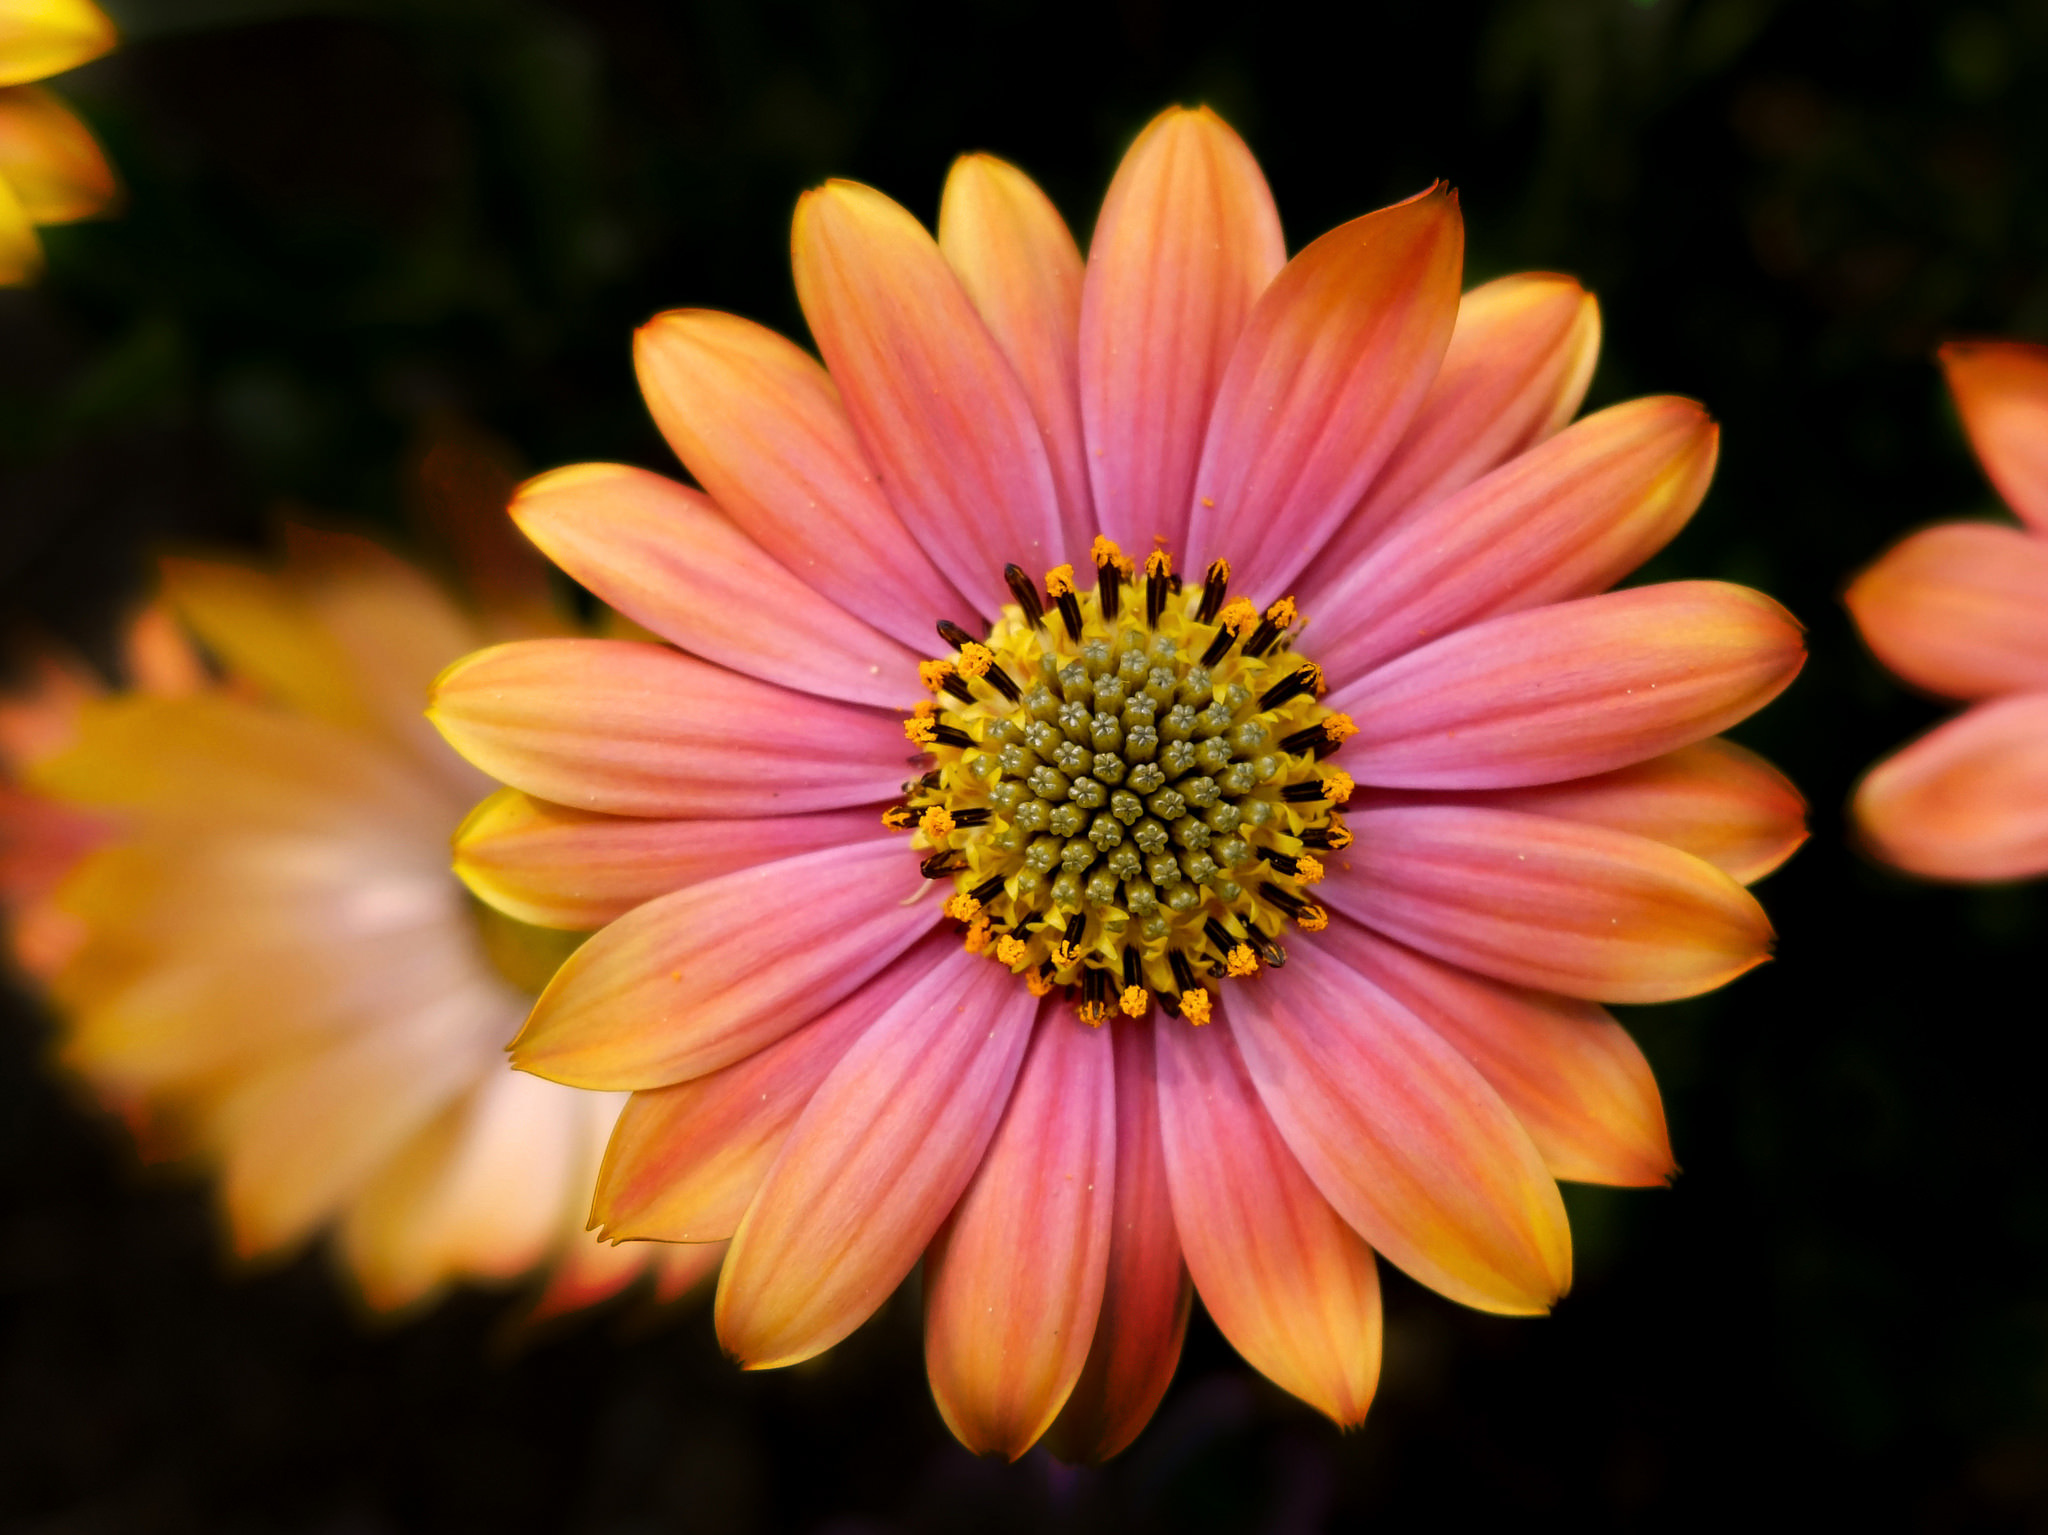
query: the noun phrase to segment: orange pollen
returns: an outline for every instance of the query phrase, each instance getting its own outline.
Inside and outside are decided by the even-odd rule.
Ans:
[[[1293,596],[1287,596],[1279,599],[1266,610],[1265,619],[1277,627],[1285,628],[1293,624],[1299,615]]]
[[[1234,634],[1241,635],[1256,625],[1259,617],[1257,608],[1250,600],[1240,597],[1228,601],[1217,616],[1219,624]]]
[[[881,816],[882,824],[890,829],[901,830],[906,829],[916,824],[916,813],[906,805],[897,804],[886,808]]]
[[[1350,716],[1340,713],[1333,713],[1322,720],[1321,725],[1327,739],[1333,746],[1357,734],[1359,729]]]
[[[1148,577],[1170,577],[1172,572],[1172,561],[1170,553],[1162,548],[1156,548],[1147,556],[1145,568]]]
[[[1149,995],[1143,987],[1131,986],[1123,989],[1119,1001],[1119,1005],[1124,1014],[1133,1018],[1141,1017],[1145,1013],[1149,1000]]]
[[[1244,978],[1255,974],[1258,969],[1258,959],[1251,946],[1239,944],[1232,949],[1226,957],[1226,974],[1233,978]]]
[[[981,913],[982,903],[971,894],[963,891],[950,896],[944,906],[945,914],[952,919],[964,922],[971,922]]]
[[[1325,869],[1321,861],[1313,857],[1304,855],[1297,860],[1296,878],[1302,885],[1311,885],[1320,881],[1325,876]]]
[[[1303,931],[1318,932],[1328,928],[1329,919],[1327,911],[1319,906],[1311,904],[1303,907],[1294,920]]]
[[[912,743],[921,747],[928,747],[935,741],[937,727],[935,721],[927,715],[918,715],[903,721],[905,737]]]
[[[1109,1006],[1106,1002],[1094,1001],[1085,1001],[1077,1006],[1076,1011],[1080,1021],[1092,1027],[1099,1027],[1108,1020],[1111,1015]]]
[[[1348,848],[1353,844],[1354,838],[1347,828],[1333,818],[1328,828],[1329,843],[1331,850],[1340,851]]]
[[[1024,974],[1028,991],[1033,997],[1042,998],[1050,993],[1053,988],[1053,982],[1034,968]]]
[[[1210,993],[1204,988],[1195,988],[1182,994],[1178,1000],[1183,1016],[1192,1025],[1201,1027],[1211,1020],[1212,1004]]]
[[[997,942],[995,951],[997,960],[1013,970],[1028,957],[1029,945],[1012,935],[1006,935]]]
[[[1135,575],[1135,566],[1132,560],[1124,554],[1116,543],[1105,536],[1097,535],[1091,547],[1091,559],[1098,569],[1114,567],[1126,578]]]
[[[1045,583],[1048,594],[1055,599],[1075,592],[1074,569],[1070,562],[1052,568],[1046,574]]]
[[[939,659],[928,659],[918,662],[918,671],[921,684],[927,689],[935,691],[943,687],[946,681],[955,674],[954,664],[950,661]]]
[[[1331,767],[1324,772],[1320,777],[1329,802],[1340,804],[1347,803],[1355,787],[1355,783],[1349,775],[1340,768]]]
[[[926,809],[919,823],[920,831],[936,846],[955,831],[955,822],[949,810],[942,805],[934,805]]]
[[[1063,941],[1052,948],[1050,959],[1055,968],[1061,970],[1072,968],[1080,963],[1083,953],[1079,946]]]
[[[994,654],[988,647],[977,642],[967,644],[961,648],[957,662],[960,675],[969,678],[979,678],[987,675],[994,663]]]
[[[964,947],[969,954],[980,954],[988,948],[991,935],[991,926],[988,918],[984,915],[977,915],[970,924],[964,938]]]

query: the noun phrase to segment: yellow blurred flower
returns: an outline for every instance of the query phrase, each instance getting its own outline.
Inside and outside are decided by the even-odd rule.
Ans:
[[[76,221],[106,210],[117,194],[111,167],[86,127],[54,94],[30,83],[74,68],[112,50],[118,39],[111,21],[88,0],[0,0],[0,285],[22,285],[40,275],[44,257],[34,226]]]

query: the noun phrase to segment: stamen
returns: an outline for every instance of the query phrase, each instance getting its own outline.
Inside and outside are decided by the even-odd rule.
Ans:
[[[1321,669],[1312,662],[1305,664],[1261,695],[1258,702],[1261,711],[1273,709],[1294,698],[1314,695],[1321,691],[1323,680]]]
[[[1057,605],[1070,640],[1078,642],[1083,625],[1079,601],[1074,584],[1074,573],[1072,564],[1062,564],[1048,571],[1046,578],[1047,589]]]
[[[1219,956],[1226,958],[1238,942],[1214,916],[1205,919],[1203,930]]]
[[[1188,995],[1200,988],[1190,963],[1180,950],[1175,949],[1168,952],[1169,966],[1173,975],[1184,1006]]]
[[[963,945],[969,954],[979,954],[986,951],[991,941],[991,925],[987,915],[977,915],[971,921],[963,939]]]
[[[1232,978],[1245,978],[1257,973],[1258,959],[1252,947],[1247,944],[1239,944],[1231,949],[1225,957],[1227,975]]]
[[[1283,597],[1269,607],[1255,632],[1245,647],[1245,655],[1254,658],[1261,658],[1270,650],[1281,634],[1296,619],[1297,611],[1292,597]]]
[[[1141,961],[1136,948],[1128,945],[1124,948],[1121,967],[1123,986],[1127,988],[1139,988],[1143,978]]]
[[[1199,1027],[1208,1023],[1211,1017],[1212,1001],[1208,990],[1198,987],[1183,993],[1180,999],[1181,1008],[1190,1025]]]
[[[959,749],[965,749],[974,745],[973,738],[963,731],[951,725],[939,724],[934,729],[931,739],[937,743]]]
[[[985,904],[1003,891],[1005,881],[1003,875],[995,875],[966,893],[978,903]]]
[[[1273,905],[1287,914],[1306,930],[1317,931],[1327,926],[1328,917],[1321,907],[1268,882],[1261,884],[1261,894]]]
[[[1349,775],[1340,768],[1333,767],[1326,770],[1322,775],[1322,783],[1328,797],[1332,802],[1340,804],[1347,803],[1356,786]]]
[[[962,650],[967,646],[976,642],[974,636],[963,627],[948,620],[941,619],[936,622],[936,629],[941,638],[956,650]]]
[[[970,922],[980,915],[982,903],[966,892],[957,892],[946,901],[943,910],[947,916],[957,921]]]
[[[1357,728],[1347,715],[1334,714],[1321,721],[1292,733],[1279,743],[1279,750],[1292,754],[1309,753],[1319,758],[1335,750],[1344,740],[1357,733]]]
[[[882,824],[886,827],[897,830],[905,830],[917,823],[917,813],[908,805],[903,803],[896,803],[885,808],[881,815]]]
[[[1202,598],[1196,614],[1196,621],[1205,624],[1213,622],[1224,603],[1227,593],[1231,567],[1226,559],[1218,558],[1210,564],[1206,573]]]
[[[1281,790],[1281,799],[1286,802],[1297,804],[1323,802],[1329,797],[1321,780],[1291,784]]]
[[[1110,1013],[1108,997],[1109,983],[1106,971],[1091,969],[1084,974],[1082,986],[1082,1000],[1076,1011],[1081,1021],[1093,1027],[1099,1027],[1108,1020]]]
[[[1251,941],[1267,968],[1276,970],[1284,967],[1287,961],[1286,949],[1271,937],[1255,930],[1250,935]]]
[[[1029,951],[1028,944],[1013,934],[1004,936],[998,941],[995,951],[998,961],[1013,970],[1027,958]]]
[[[927,880],[936,880],[961,871],[967,867],[965,856],[955,850],[945,850],[924,859],[920,865],[921,872]]]
[[[1034,627],[1042,621],[1044,610],[1041,594],[1023,569],[1014,562],[1005,565],[1003,574],[1007,585],[1030,626]]]
[[[1304,847],[1324,851],[1340,851],[1351,846],[1354,839],[1348,829],[1333,820],[1327,827],[1305,829],[1299,836]]]
[[[1064,932],[1064,941],[1068,947],[1077,947],[1085,933],[1087,920],[1085,913],[1076,913],[1067,922]]]
[[[935,844],[943,842],[955,829],[955,817],[944,805],[932,805],[923,812],[919,825],[924,836]]]
[[[1149,1003],[1149,994],[1143,987],[1132,985],[1124,988],[1121,993],[1119,1005],[1124,1014],[1135,1019],[1143,1016]]]
[[[1219,631],[1212,639],[1202,659],[1204,667],[1213,667],[1227,654],[1232,644],[1257,622],[1258,613],[1248,599],[1236,598],[1225,604],[1218,615]]]
[[[1133,564],[1115,542],[1099,534],[1092,544],[1091,555],[1097,570],[1097,589],[1100,608],[1105,620],[1113,624],[1120,612],[1120,591],[1123,580],[1134,572]]]
[[[1296,877],[1302,885],[1312,885],[1320,882],[1325,875],[1325,869],[1321,861],[1311,856],[1305,856],[1299,858]]]
[[[1298,860],[1291,856],[1276,850],[1266,850],[1263,855],[1265,862],[1282,874],[1292,877],[1298,872]]]
[[[1054,988],[1049,966],[1042,965],[1026,973],[1025,978],[1028,991],[1034,998],[1043,998]]]
[[[956,828],[969,828],[978,827],[988,823],[994,813],[988,806],[962,808],[951,813],[951,821]]]
[[[1155,631],[1165,610],[1172,572],[1171,557],[1164,549],[1156,549],[1146,558],[1146,573],[1147,628]]]

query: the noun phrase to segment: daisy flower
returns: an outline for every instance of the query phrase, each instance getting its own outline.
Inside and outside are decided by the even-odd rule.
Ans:
[[[190,559],[164,563],[163,602],[223,671],[216,682],[165,612],[151,614],[129,692],[110,697],[75,681],[0,716],[26,784],[0,798],[0,889],[13,897],[18,951],[59,1012],[61,1060],[129,1120],[153,1155],[195,1154],[213,1166],[238,1256],[287,1251],[325,1227],[372,1308],[407,1307],[454,1280],[505,1280],[551,1264],[544,1313],[598,1300],[653,1267],[672,1293],[715,1267],[718,1248],[605,1248],[582,1231],[589,1184],[624,1097],[578,1092],[507,1071],[503,1048],[574,935],[535,929],[476,903],[447,870],[449,840],[483,782],[419,718],[426,685],[440,666],[494,634],[536,631],[522,614],[474,615],[418,571],[362,539],[297,532],[282,571]]]
[[[1288,259],[1267,185],[1242,141],[1209,111],[1168,111],[1141,133],[1113,179],[1085,261],[1049,200],[1015,168],[978,154],[953,167],[934,237],[879,191],[834,181],[802,198],[792,233],[797,292],[824,363],[750,321],[699,310],[660,315],[637,336],[639,379],[654,418],[701,490],[621,465],[576,465],[526,484],[513,516],[559,565],[668,644],[549,639],[483,650],[440,678],[431,715],[458,750],[507,784],[467,825],[457,866],[479,895],[527,921],[605,927],[562,966],[514,1045],[514,1064],[561,1082],[633,1093],[605,1157],[593,1213],[609,1237],[730,1242],[715,1309],[722,1344],[749,1368],[805,1360],[855,1329],[921,1261],[928,1374],[945,1422],[975,1452],[1104,1458],[1138,1433],[1169,1382],[1193,1291],[1247,1361],[1344,1425],[1363,1417],[1378,1379],[1378,1257],[1464,1304],[1540,1314],[1568,1287],[1572,1258],[1556,1177],[1655,1185],[1673,1170],[1660,1104],[1643,1056],[1598,1003],[1693,996],[1764,960],[1770,925],[1745,888],[1801,840],[1801,801],[1778,773],[1716,734],[1774,697],[1801,665],[1799,627],[1767,597],[1710,581],[1606,591],[1682,527],[1710,480],[1717,430],[1690,401],[1638,399],[1569,426],[1595,360],[1596,309],[1571,280],[1533,274],[1460,292],[1462,221],[1445,188],[1342,225]]]
[[[106,210],[118,195],[114,175],[89,130],[52,92],[30,83],[74,68],[110,51],[118,40],[113,24],[88,0],[0,0],[0,286],[21,285],[40,275],[44,254],[34,226],[79,221]]]
[[[1845,599],[1866,642],[1881,663],[1918,688],[1971,707],[1871,769],[1854,794],[1852,814],[1866,845],[1883,860],[1918,875],[1947,880],[2008,880],[2048,873],[2048,348],[2013,341],[1946,345],[1939,356],[1972,447],[1997,491],[2019,519],[2020,527],[1982,522],[1945,523],[1912,534],[1853,582]]]

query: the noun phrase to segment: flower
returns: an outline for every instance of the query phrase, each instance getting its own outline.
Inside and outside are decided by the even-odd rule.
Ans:
[[[0,0],[0,285],[13,286],[32,281],[41,271],[44,255],[34,226],[79,221],[106,210],[118,195],[113,173],[89,130],[53,93],[29,83],[76,67],[113,49],[118,39],[112,23],[88,0]]]
[[[328,1225],[366,1301],[377,1310],[412,1305],[453,1279],[503,1280],[551,1263],[544,1313],[598,1300],[653,1266],[671,1294],[716,1266],[717,1248],[611,1249],[582,1233],[589,1181],[623,1098],[564,1089],[505,1069],[503,1047],[573,935],[530,928],[475,903],[447,871],[448,843],[480,784],[418,718],[434,670],[493,632],[415,570],[363,539],[297,532],[282,572],[191,559],[165,562],[164,600],[226,672],[217,684],[161,609],[145,618],[130,692],[112,697],[79,685],[43,689],[43,742],[16,752],[28,788],[0,809],[0,833],[30,854],[83,824],[59,860],[31,856],[12,887],[22,958],[43,977],[60,1013],[61,1054],[158,1154],[198,1153],[215,1166],[236,1252],[246,1257],[286,1250]],[[24,742],[37,707],[16,706],[0,739]]]
[[[1933,526],[1905,538],[1856,579],[1844,599],[1875,657],[1910,684],[1971,707],[1871,769],[1855,791],[1852,814],[1863,841],[1878,857],[1914,874],[1944,880],[2007,880],[2048,873],[2048,348],[2015,342],[1951,343],[1938,354],[1970,441],[1992,483],[2023,525],[1964,522]]]
[[[458,839],[458,868],[480,895],[528,921],[605,927],[562,966],[513,1047],[515,1065],[567,1083],[635,1091],[609,1146],[593,1210],[613,1239],[731,1240],[715,1311],[722,1344],[749,1368],[809,1358],[859,1326],[923,1257],[928,1374],[945,1421],[976,1452],[1104,1458],[1130,1442],[1167,1388],[1193,1290],[1250,1363],[1342,1424],[1364,1416],[1379,1370],[1378,1254],[1454,1299],[1494,1312],[1542,1313],[1570,1282],[1570,1246],[1555,1177],[1654,1185],[1673,1170],[1659,1101],[1643,1056],[1596,1002],[1692,996],[1764,960],[1771,929],[1746,889],[1802,839],[1800,798],[1775,771],[1715,735],[1776,695],[1802,662],[1798,626],[1766,597],[1706,581],[1600,594],[1672,537],[1706,491],[1717,429],[1690,401],[1639,399],[1568,427],[1594,362],[1596,309],[1569,278],[1513,276],[1461,296],[1459,204],[1441,187],[1338,228],[1287,261],[1268,188],[1244,144],[1209,111],[1168,111],[1140,134],[1111,184],[1086,265],[1050,202],[1015,168],[978,154],[953,167],[935,239],[878,191],[834,181],[801,200],[792,236],[798,295],[827,367],[750,321],[698,310],[658,316],[637,337],[642,392],[700,492],[622,465],[576,465],[527,483],[513,516],[560,566],[668,644],[545,640],[486,649],[442,675],[430,714],[463,754],[507,783]]]

